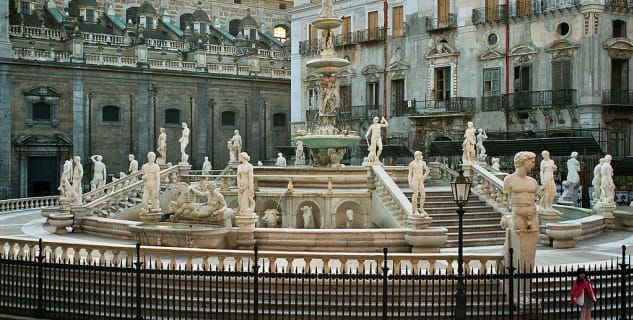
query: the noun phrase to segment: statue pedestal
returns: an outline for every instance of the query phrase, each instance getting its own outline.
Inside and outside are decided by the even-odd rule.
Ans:
[[[409,216],[407,220],[407,221],[409,228],[414,229],[427,229],[432,221],[432,218],[428,216],[424,215],[412,214],[414,215]]]
[[[506,248],[513,248],[512,263],[513,267],[516,268],[517,272],[526,273],[532,272],[534,268],[535,257],[538,234],[538,230],[535,229],[531,231],[518,231],[513,228],[508,228],[506,231]],[[531,303],[531,284],[529,281],[526,283],[519,283],[520,279],[515,279],[514,288],[514,302],[518,305],[524,305],[524,303]],[[506,252],[505,257],[506,261],[504,261],[507,267],[510,262],[508,260],[510,256],[509,252]]]
[[[160,208],[154,209],[153,208],[148,211],[143,212],[142,210],[138,217],[140,218],[144,225],[149,225],[158,224],[162,215],[162,211]]]
[[[57,213],[51,213],[46,221],[57,229],[55,229],[55,234],[65,234],[69,232],[67,228],[72,226],[74,222],[74,215],[69,213],[64,213],[61,212]]]
[[[74,217],[74,221],[72,226],[73,230],[73,232],[82,232],[83,219],[90,214],[90,210],[87,208],[83,206],[73,206],[70,208],[70,212]]]
[[[601,214],[604,218],[604,225],[607,230],[614,230],[616,227],[616,222],[614,214],[615,208],[616,210],[616,205],[613,203],[596,202],[592,211],[597,214]]]
[[[254,248],[256,241],[254,236],[254,232],[255,226],[258,220],[258,216],[255,212],[250,214],[241,214],[236,217],[236,221],[238,228],[238,233],[236,242],[238,246],[238,249],[243,249],[250,250]]]
[[[549,223],[558,223],[563,215],[559,211],[552,208],[548,209],[539,209],[537,213],[539,218],[540,224],[539,229],[539,242],[544,245],[552,245],[552,238],[546,234],[546,225]]]
[[[430,227],[431,228],[419,229],[410,229],[405,232],[405,239],[406,243],[412,246],[412,253],[437,253],[441,250],[439,249],[446,243],[448,236],[447,237],[448,229],[444,228],[440,228]]]

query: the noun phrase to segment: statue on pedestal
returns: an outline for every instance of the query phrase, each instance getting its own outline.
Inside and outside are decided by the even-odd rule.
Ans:
[[[347,209],[345,213],[346,223],[346,228],[351,229],[349,228],[353,228],[354,218],[354,211],[351,209]]]
[[[241,151],[242,145],[242,139],[239,133],[238,129],[234,130],[234,136],[227,141],[227,146],[229,150],[229,152],[230,158],[229,163],[234,163],[239,161],[239,155]]]
[[[305,165],[305,156],[303,142],[299,140],[296,142],[295,161],[295,165]]]
[[[612,159],[611,155],[606,155],[604,158],[604,163],[600,167],[601,186],[600,187],[601,190],[600,201],[603,205],[615,206],[615,199],[614,201],[615,193],[615,187],[613,179],[613,169],[611,165],[611,161]]]
[[[540,176],[542,188],[541,193],[540,201],[539,205],[541,210],[553,210],[552,205],[556,191],[556,185],[554,179],[554,172],[558,169],[555,163],[550,157],[550,153],[546,150],[542,151],[543,159],[540,164]]]
[[[129,162],[128,174],[130,175],[133,174],[139,170],[138,160],[135,160],[135,156],[133,154],[129,154],[128,158]]]
[[[488,138],[486,133],[484,129],[480,128],[476,137],[477,141],[476,145],[477,151],[477,160],[483,162],[485,162],[487,157],[485,145],[484,147],[484,141]]]
[[[517,153],[514,157],[515,172],[507,176],[503,181],[504,193],[509,194],[511,213],[511,222],[510,226],[511,230],[512,246],[520,264],[518,269],[522,272],[530,272],[534,265],[537,237],[539,229],[539,223],[535,201],[536,196],[538,189],[538,182],[527,174],[535,163],[536,154],[526,151],[522,151]]]
[[[571,153],[570,158],[567,162],[567,170],[568,168],[567,179],[563,183],[563,193],[559,201],[567,202],[571,202],[571,205],[575,206],[578,198],[577,191],[580,184],[580,178],[579,174],[580,168],[580,163],[577,159],[578,153],[574,151]]]
[[[212,165],[208,158],[208,156],[205,156],[204,161],[202,167],[202,173],[206,175],[210,174],[212,169]]]
[[[74,165],[72,179],[72,188],[74,200],[74,204],[82,204],[82,180],[84,172],[83,167],[81,163],[81,159],[78,155],[73,158],[74,162]]]
[[[410,162],[409,166],[408,181],[410,187],[412,191],[412,214],[425,216],[426,214],[424,208],[425,198],[426,196],[424,182],[430,173],[430,170],[424,160],[423,162],[423,156],[421,151],[415,151],[414,156],[414,160]]]
[[[240,163],[237,167],[237,175],[236,173],[238,191],[238,195],[239,215],[249,215],[255,213],[254,187],[253,166],[249,163],[250,157],[246,152],[240,152],[239,157]]]
[[[227,227],[231,227],[231,223],[230,219],[234,212],[233,210],[228,208],[224,196],[218,192],[214,181],[210,181],[199,189],[194,186],[190,186],[185,183],[177,188],[177,200],[170,203],[170,208],[175,209],[174,213],[171,217],[171,221],[175,222],[182,221],[187,221],[199,223],[210,223]],[[206,203],[195,203],[190,201],[188,193],[191,192],[206,199]]]
[[[307,205],[306,205],[301,208],[301,210],[304,224],[303,228],[310,229],[315,227],[312,212],[312,207]]]
[[[60,180],[60,184],[58,188],[61,194],[60,202],[63,204],[70,204],[73,200],[73,192],[71,183],[73,166],[71,160],[65,160],[63,165],[62,174]]]
[[[593,194],[592,197],[594,202],[600,202],[601,198],[601,179],[602,181],[601,172],[601,167],[603,163],[604,165],[605,160],[604,156],[603,158],[600,158],[598,164],[594,167],[593,174],[592,184],[594,188]]]
[[[180,144],[181,156],[181,163],[188,163],[188,160],[189,156],[186,152],[186,149],[189,143],[189,140],[190,130],[185,122],[182,122],[182,134],[180,139],[178,140]]]
[[[276,166],[283,167],[285,167],[287,162],[285,158],[282,153],[278,153],[278,156],[276,160]]]
[[[388,124],[387,120],[383,117],[379,121],[379,117],[374,117],[373,122],[368,129],[365,137],[369,147],[368,163],[371,164],[376,163],[380,163],[380,156],[382,152],[383,147],[381,134],[382,128],[387,128]],[[368,140],[371,134],[371,141]]]
[[[93,163],[93,178],[91,181],[91,191],[102,187],[105,185],[107,176],[105,164],[102,162],[103,158],[101,155],[94,155],[90,157],[90,158]]]
[[[159,135],[157,141],[157,151],[156,149],[157,154],[157,158],[156,163],[159,164],[165,164],[166,162],[166,152],[167,136],[164,127],[163,129],[161,126]]]
[[[158,212],[161,210],[159,201],[160,183],[160,169],[159,165],[155,163],[156,159],[156,154],[153,152],[148,152],[147,156],[148,162],[144,164],[141,168],[143,184],[142,206],[141,213],[147,213],[151,211]]]
[[[467,128],[465,131],[464,138],[465,138],[462,144],[463,151],[462,160],[463,164],[470,164],[476,160],[476,152],[475,148],[476,144],[476,129],[472,121],[467,123]]]

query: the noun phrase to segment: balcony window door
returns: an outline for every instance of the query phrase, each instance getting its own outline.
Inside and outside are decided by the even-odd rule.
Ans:
[[[611,59],[611,91],[627,91],[629,88],[628,84],[629,82],[628,72],[629,66],[628,60],[620,59]]]
[[[449,5],[449,0],[438,0],[437,4],[438,10],[438,24],[439,26],[443,26],[448,25],[449,21],[449,12],[450,14]]]
[[[530,96],[529,92],[531,88],[531,68],[528,64],[514,67],[514,91],[512,105],[515,108],[524,108],[532,106],[530,102]]]
[[[314,26],[310,25],[309,26],[309,43],[310,51],[314,51],[314,50],[318,49],[317,34],[317,30]]]
[[[609,153],[613,156],[623,156],[627,155],[626,148],[627,143],[626,138],[626,130],[622,129],[612,129],[609,134]]]
[[[483,70],[483,92],[482,107],[486,110],[496,110],[500,108],[500,68],[487,68]]]
[[[517,16],[529,16],[531,13],[531,0],[517,0],[516,4],[517,8],[516,7],[517,12]]]
[[[403,21],[403,7],[401,6],[397,6],[393,8],[392,12],[392,16],[393,36],[396,37],[403,36],[404,34]]]
[[[340,105],[339,105],[341,121],[346,121],[346,122],[351,120],[351,113],[352,95],[352,91],[351,86],[347,85],[340,85],[339,88]]]
[[[378,18],[378,13],[377,11],[373,11],[368,13],[367,19],[368,29],[368,40],[372,40],[377,38]]]
[[[396,80],[392,80],[391,85],[391,94],[392,92],[391,99],[392,99],[391,104],[391,113],[397,116],[404,115],[405,91],[405,83],[404,79],[398,79]]]
[[[486,22],[492,22],[497,20],[498,18],[498,4],[499,6],[498,0],[485,0],[485,6]]]
[[[380,100],[379,83],[377,82],[371,82],[367,83],[367,101],[368,109],[377,109]]]
[[[450,98],[451,84],[450,86],[451,81],[450,74],[451,69],[452,68],[448,67],[435,68],[435,92],[434,97],[436,101],[446,101]]]
[[[342,36],[344,43],[349,43],[351,40],[351,31],[352,33],[351,26],[351,19],[350,15],[342,18],[342,23],[341,28],[342,32]]]
[[[571,89],[571,60],[563,60],[559,61],[552,61],[552,105],[567,105],[571,103],[570,89]]]

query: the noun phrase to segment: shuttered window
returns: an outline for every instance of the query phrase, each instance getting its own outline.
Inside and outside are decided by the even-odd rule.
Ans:
[[[376,39],[377,35],[378,19],[378,15],[377,11],[373,11],[368,13],[367,19],[368,23],[368,31],[369,39]]]
[[[343,40],[347,43],[351,40],[351,31],[352,33],[351,26],[351,19],[350,15],[342,18],[343,19],[341,28]]]
[[[449,14],[450,10],[449,9],[449,0],[438,0],[438,19],[439,25],[444,26],[448,24],[449,20]]]
[[[552,90],[569,89],[571,88],[571,60],[564,60],[562,61],[556,61],[552,62]]]
[[[393,36],[397,37],[402,36],[404,35],[403,20],[403,7],[401,6],[397,6],[393,8],[392,13],[392,14]]]

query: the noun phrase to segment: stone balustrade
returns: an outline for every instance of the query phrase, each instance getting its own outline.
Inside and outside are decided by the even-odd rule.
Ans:
[[[48,50],[29,48],[14,48],[14,57],[17,59],[29,60],[42,61],[70,62],[71,60],[72,53],[63,51],[52,50]]]
[[[115,35],[83,32],[82,34],[82,38],[85,44],[109,45],[118,46],[123,46],[131,44],[129,37]]]
[[[185,42],[181,41],[169,40],[157,39],[153,39],[149,38],[146,42],[149,48],[171,51],[185,51],[190,50],[188,46]]]
[[[33,27],[21,25],[10,25],[9,30],[9,36],[14,37],[50,40],[56,40],[60,41],[64,39],[64,34],[65,32],[61,30],[51,29],[43,27]]]
[[[502,211],[503,214],[509,214],[510,211],[508,197],[503,191],[503,181],[496,175],[492,173],[485,168],[477,164],[471,165],[472,173],[471,181],[473,182],[472,189],[477,192],[483,197],[493,202],[496,208]]]
[[[258,263],[263,271],[278,271],[291,269],[298,273],[319,272],[374,273],[381,272],[384,255],[376,252],[362,253],[258,251]],[[145,267],[154,269],[177,268],[188,270],[247,271],[252,267],[254,256],[251,250],[229,250],[144,246],[140,250],[140,255]],[[110,265],[132,267],[136,258],[136,247],[132,245],[91,244],[83,243],[46,242],[42,246],[44,262],[65,262],[73,264]],[[387,256],[390,274],[430,274],[438,272],[452,274],[457,271],[457,255],[452,253],[413,254],[408,253],[394,253]],[[39,254],[40,250],[37,240],[2,237],[0,241],[0,258],[14,258],[26,260],[35,260]],[[464,258],[464,271],[468,274],[488,274],[503,270],[503,254],[473,254],[465,253]]]
[[[383,203],[385,207],[402,226],[406,225],[407,218],[411,215],[412,211],[411,203],[398,186],[393,181],[380,165],[374,165],[371,167],[375,177],[375,181],[376,193],[379,197],[379,201]]]
[[[17,210],[36,209],[49,206],[55,206],[59,205],[59,200],[60,196],[49,196],[45,197],[40,197],[20,198],[14,199],[0,200],[0,212],[12,211]]]
[[[123,178],[112,181],[99,188],[82,194],[82,203],[87,203],[91,201],[91,199],[96,199],[108,194],[111,194],[116,191],[120,190],[129,185],[139,180],[142,172],[138,171]]]

